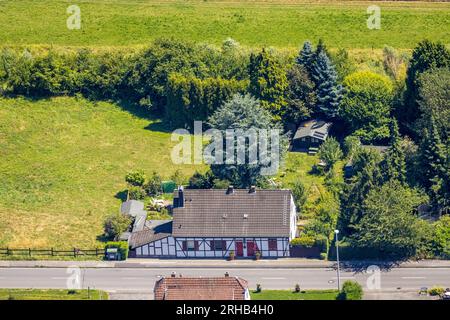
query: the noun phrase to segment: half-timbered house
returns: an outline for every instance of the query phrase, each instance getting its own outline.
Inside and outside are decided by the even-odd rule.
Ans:
[[[173,220],[159,225],[154,228],[133,233],[130,238],[131,255],[135,257],[198,258],[220,258],[229,257],[231,252],[237,258],[251,258],[259,253],[263,257],[273,258],[289,256],[289,242],[296,234],[296,210],[291,190],[260,190],[253,187],[249,189],[235,189],[231,186],[227,189],[184,189],[180,187],[174,194],[173,213]]]

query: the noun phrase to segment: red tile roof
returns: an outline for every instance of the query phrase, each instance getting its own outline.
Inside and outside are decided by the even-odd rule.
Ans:
[[[248,287],[247,281],[238,277],[228,277],[223,277],[164,277],[156,282],[154,290],[154,299],[157,300],[245,300],[245,293]]]

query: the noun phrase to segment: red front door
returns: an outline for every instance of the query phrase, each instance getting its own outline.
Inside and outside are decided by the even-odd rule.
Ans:
[[[254,256],[255,252],[255,245],[253,241],[247,241],[247,256],[252,257],[250,256]]]
[[[238,257],[242,257],[243,255],[243,242],[241,241],[236,241],[236,256]]]

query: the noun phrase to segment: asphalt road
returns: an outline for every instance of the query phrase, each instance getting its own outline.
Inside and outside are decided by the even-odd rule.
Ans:
[[[248,268],[236,269],[186,268],[149,269],[137,268],[86,268],[79,271],[78,278],[83,288],[89,287],[111,291],[151,291],[156,280],[162,276],[169,276],[173,271],[182,276],[222,276],[228,271],[231,276],[239,276],[249,281],[250,288],[255,288],[257,283],[261,284],[264,289],[284,289],[293,288],[297,282],[304,289],[329,289],[336,288],[337,284],[336,270],[323,268],[305,269],[252,269]],[[381,271],[379,277],[363,272],[356,273],[347,271],[341,272],[341,282],[349,279],[359,281],[365,290],[372,288],[384,290],[417,290],[422,286],[430,287],[434,285],[439,285],[445,287],[450,287],[450,268],[395,268],[388,271]],[[63,268],[0,268],[0,288],[68,288],[67,283],[73,281],[77,272]]]

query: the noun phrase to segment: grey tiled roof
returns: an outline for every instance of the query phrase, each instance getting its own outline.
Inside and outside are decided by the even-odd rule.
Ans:
[[[172,221],[168,220],[162,220],[156,221],[152,220],[150,223],[150,228],[135,232],[132,232],[129,240],[129,244],[132,249],[154,241],[162,239],[167,237],[171,235],[172,225]]]
[[[184,207],[174,207],[173,212],[173,237],[256,237],[267,236],[271,237],[282,236],[289,236],[290,224],[291,194],[290,190],[257,190],[251,194],[248,189],[235,189],[233,193],[227,195],[227,190],[221,189],[185,189],[184,194]],[[177,190],[174,197],[179,197]]]
[[[140,201],[134,200],[130,200],[121,204],[121,208],[120,210],[122,214],[127,214],[134,217],[138,215],[142,215],[147,213],[144,209],[144,203]]]
[[[316,138],[320,140],[326,140],[329,133],[330,128],[332,125],[332,123],[323,121],[318,119],[312,119],[314,120],[303,121],[299,126],[293,139],[299,139],[305,137],[312,137]]]

